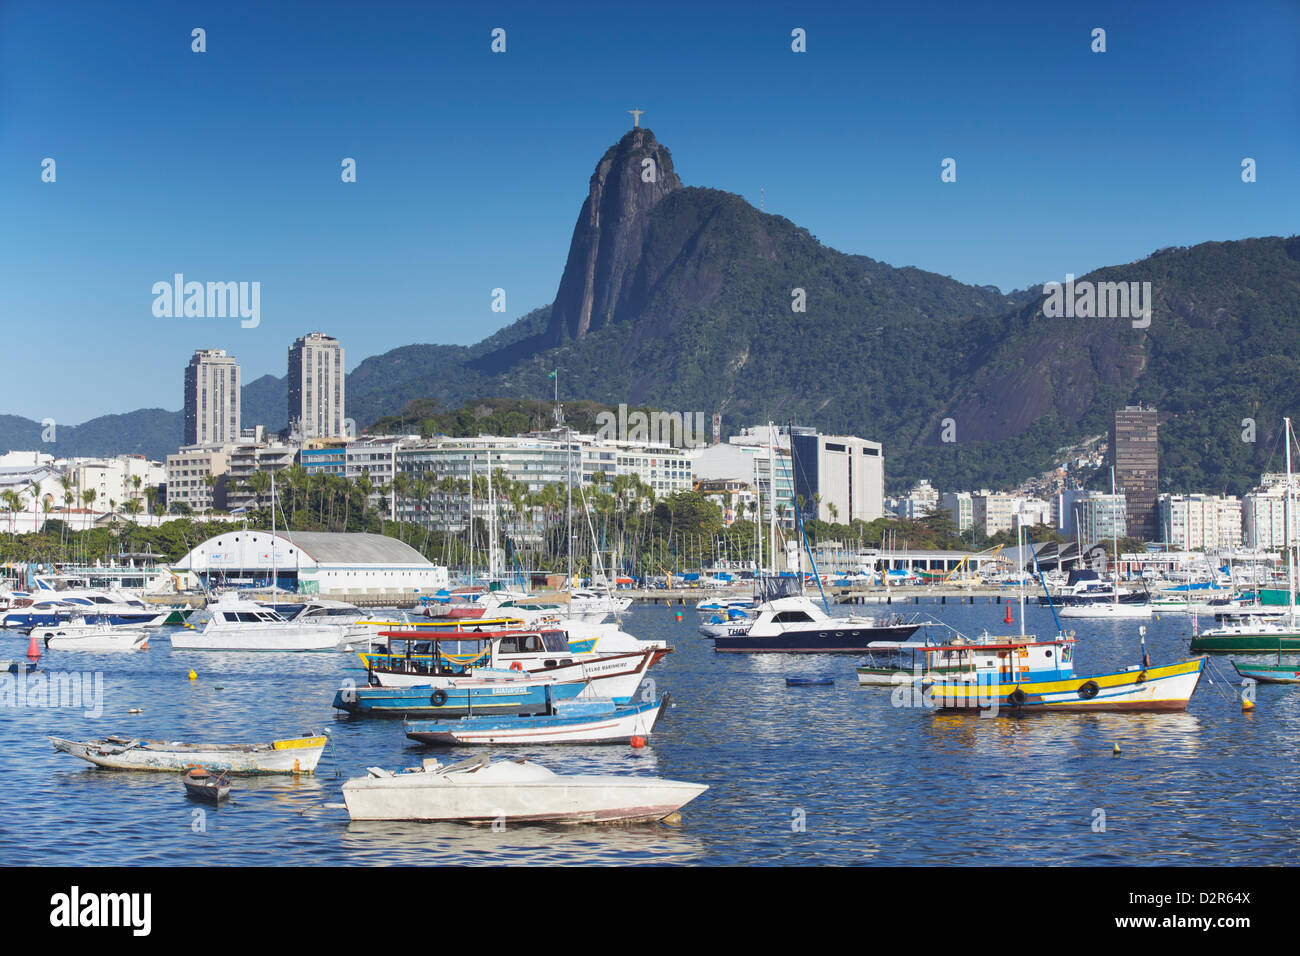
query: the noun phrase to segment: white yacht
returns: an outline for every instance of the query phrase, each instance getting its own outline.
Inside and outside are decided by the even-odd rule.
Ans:
[[[228,595],[208,607],[209,618],[201,630],[190,627],[174,631],[169,635],[173,649],[186,650],[258,651],[330,651],[343,649],[365,629],[312,621],[287,620],[280,614],[264,606]]]
[[[920,628],[922,621],[905,619],[902,615],[832,617],[804,595],[777,598],[760,605],[753,619],[704,624],[699,629],[702,634],[714,639],[716,652],[865,653],[872,642],[886,641],[904,642]]]
[[[1109,602],[1100,601],[1066,605],[1058,609],[1057,613],[1060,618],[1106,620],[1150,619],[1153,613],[1152,605],[1148,602],[1138,603],[1125,603],[1114,600]]]
[[[89,623],[83,618],[79,617],[60,625],[32,628],[32,637],[43,643],[45,647],[53,650],[97,652],[147,650],[149,631],[139,627],[113,626],[107,623]]]
[[[143,627],[162,626],[171,609],[160,610],[145,604],[142,600],[121,592],[107,592],[95,589],[66,588],[59,590],[45,589],[33,590],[29,598],[15,600],[12,607],[0,617],[0,626],[11,629],[27,629],[64,623],[77,616],[103,620],[110,624]]]

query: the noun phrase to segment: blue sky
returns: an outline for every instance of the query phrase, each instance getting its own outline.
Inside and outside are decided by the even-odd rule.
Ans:
[[[1142,257],[1163,246],[1296,232],[1300,202],[1300,3],[941,3],[745,5],[743,15],[705,4],[564,4],[559,14],[528,4],[60,2],[0,1],[0,316],[9,348],[0,387],[0,412],[68,423],[142,407],[180,408],[183,368],[195,348],[225,348],[240,360],[246,380],[283,372],[292,339],[317,329],[342,339],[350,371],[367,356],[415,342],[471,344],[553,297],[594,162],[629,126],[632,106],[670,151],[684,183],[730,190],[794,221],[834,248],[1010,290]],[[236,319],[155,318],[151,287],[180,271],[188,280],[261,282],[261,325],[244,330]],[[1258,161],[1258,182],[1240,182],[1242,157]],[[942,158],[957,159],[957,183],[940,183]],[[356,158],[357,183],[340,182],[342,158]],[[792,28],[807,30],[807,53],[790,51]],[[492,28],[506,29],[506,54],[490,52]],[[1090,52],[1092,28],[1106,29],[1106,53]],[[43,158],[56,159],[57,182],[40,182]],[[206,29],[207,52],[191,52],[192,28]],[[505,288],[507,313],[491,312],[491,291]]]

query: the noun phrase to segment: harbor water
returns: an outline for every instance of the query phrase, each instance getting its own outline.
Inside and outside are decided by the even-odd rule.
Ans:
[[[856,685],[856,655],[718,655],[696,629],[702,617],[691,607],[636,606],[624,616],[624,628],[639,638],[666,638],[675,650],[649,674],[672,701],[647,748],[570,746],[494,749],[494,757],[531,757],[554,771],[642,774],[709,784],[709,790],[683,809],[681,825],[475,827],[447,824],[350,823],[342,804],[341,783],[374,767],[417,766],[425,755],[458,760],[477,751],[422,748],[405,739],[398,720],[338,716],[329,704],[342,679],[365,680],[356,655],[181,652],[159,634],[145,653],[101,654],[46,651],[39,664],[45,673],[102,675],[102,714],[92,701],[3,701],[0,716],[0,863],[11,865],[386,865],[390,864],[1013,865],[1277,865],[1300,861],[1300,782],[1286,770],[1300,732],[1300,688],[1261,684],[1254,712],[1242,713],[1235,674],[1226,658],[1213,659],[1186,713],[998,716],[939,714],[911,705],[908,692]],[[105,771],[51,749],[46,736],[80,739],[110,735],[210,742],[255,742],[325,729],[332,737],[315,776],[235,778],[232,798],[218,809],[191,801],[176,775]],[[1140,662],[1137,623],[1077,621],[1076,674],[1119,669]],[[1005,606],[981,602],[971,605],[925,603],[878,610],[933,615],[966,633],[1017,634],[1020,626],[1001,623]],[[1148,622],[1147,650],[1156,664],[1187,656],[1189,618],[1170,612]],[[1026,629],[1045,638],[1055,632],[1048,609],[1028,606]],[[22,658],[27,639],[3,635],[0,658]],[[786,676],[834,677],[833,686],[786,687]]]

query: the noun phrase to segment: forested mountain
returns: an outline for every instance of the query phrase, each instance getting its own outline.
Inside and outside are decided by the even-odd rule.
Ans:
[[[411,345],[366,359],[347,377],[347,413],[363,428],[384,418],[383,430],[399,430],[409,420],[425,431],[470,428],[479,408],[500,425],[507,406],[482,405],[484,399],[548,400],[559,368],[562,400],[722,414],[725,433],[772,418],[883,441],[891,490],[926,476],[941,488],[1002,487],[1047,467],[1057,449],[1105,430],[1115,407],[1141,401],[1161,409],[1161,491],[1242,492],[1267,468],[1283,466],[1276,446],[1283,414],[1300,411],[1300,238],[1273,237],[1164,249],[1138,262],[1099,269],[1075,281],[1150,283],[1153,306],[1149,328],[1135,328],[1127,318],[1049,318],[1041,290],[1009,293],[830,249],[793,221],[759,211],[734,193],[683,185],[669,151],[645,128],[636,128],[605,152],[592,175],[553,304],[533,311],[474,346]],[[140,450],[159,458],[179,444],[179,414],[152,410],[96,420],[60,434],[61,454]],[[285,380],[266,376],[243,387],[244,422],[284,426]],[[34,447],[38,424],[0,417],[0,445]],[[1256,442],[1242,442],[1244,418],[1256,422]],[[534,421],[538,408],[515,406],[514,414]]]

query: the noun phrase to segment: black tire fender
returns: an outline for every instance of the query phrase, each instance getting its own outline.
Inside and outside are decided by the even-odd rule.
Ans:
[[[446,691],[440,688],[434,691],[430,699],[431,704],[436,707],[440,707],[446,704],[448,697]]]
[[[1099,685],[1094,680],[1089,680],[1079,687],[1077,693],[1081,700],[1090,700],[1096,697],[1100,689]]]

